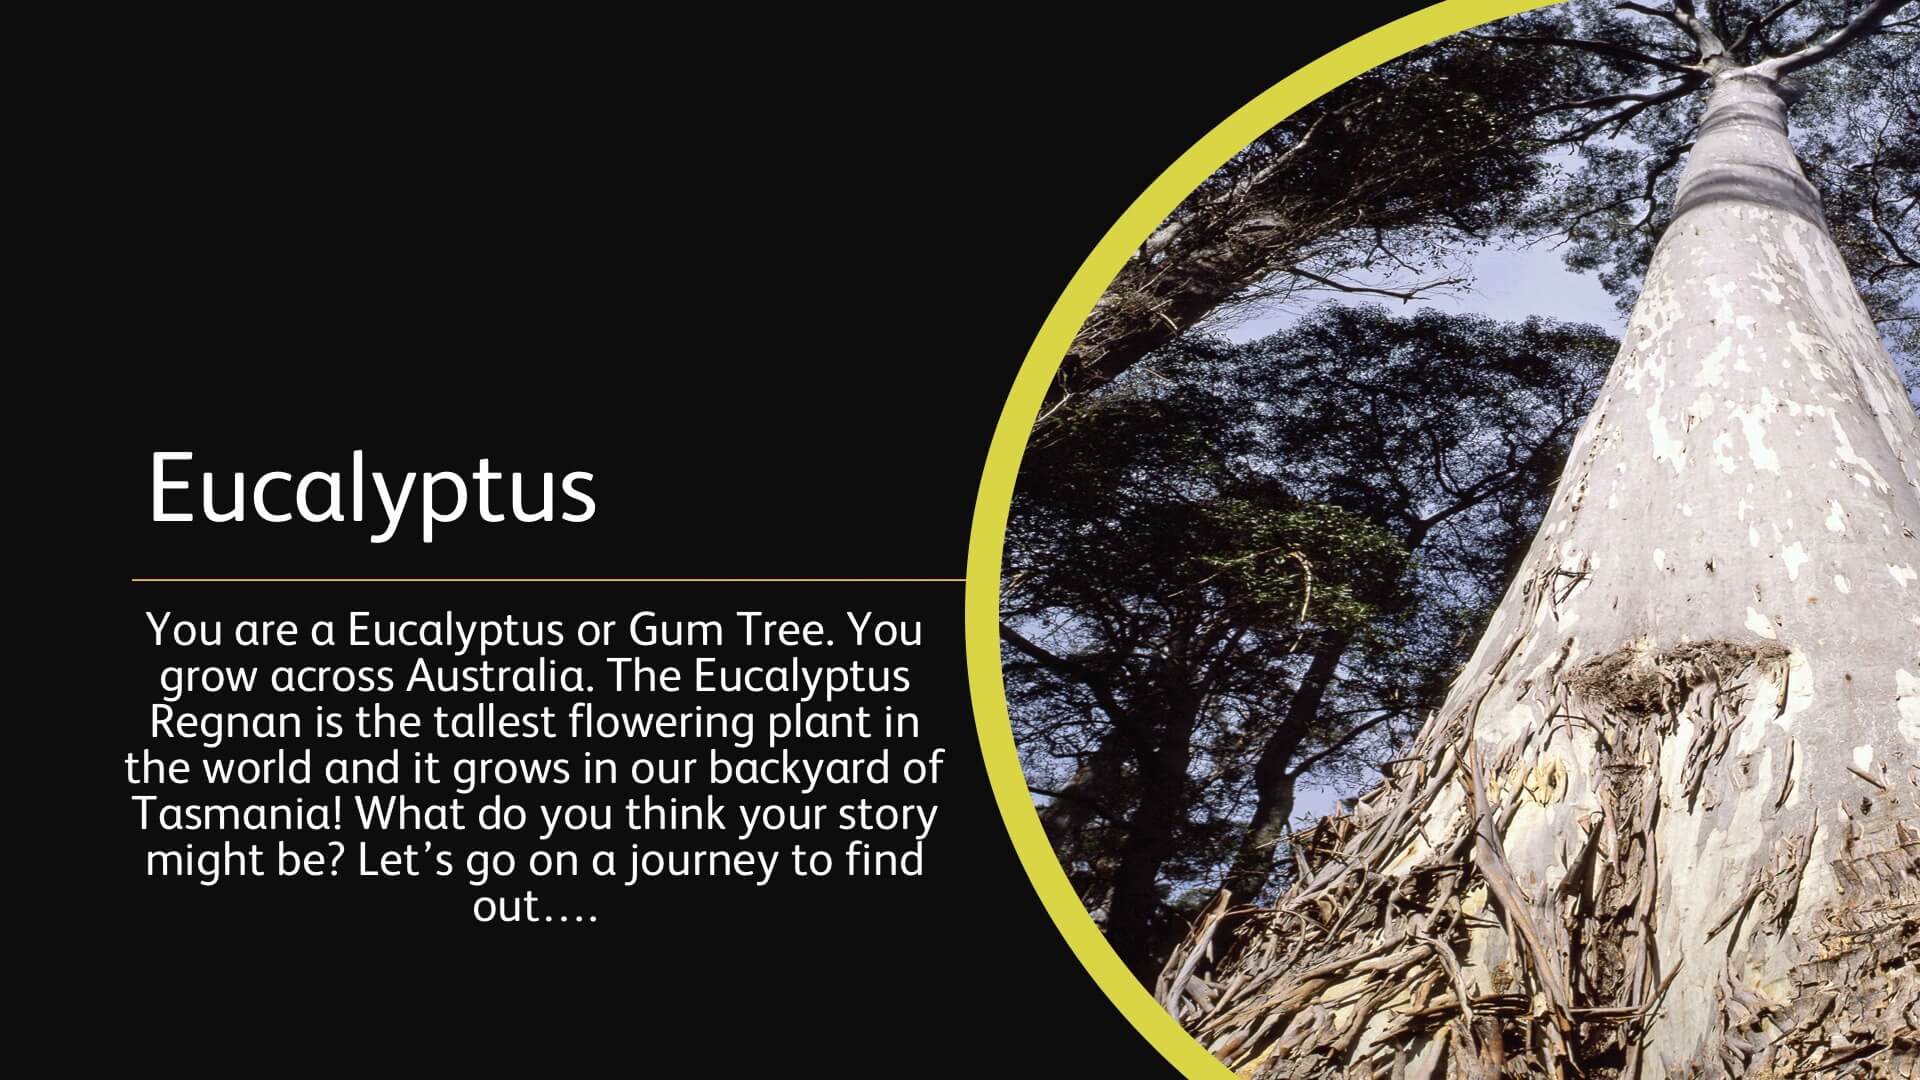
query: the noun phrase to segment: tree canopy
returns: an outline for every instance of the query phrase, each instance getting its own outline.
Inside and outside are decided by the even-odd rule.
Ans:
[[[1094,396],[1030,448],[1011,514],[1003,595],[1006,669],[1016,732],[1058,854],[1125,959],[1149,976],[1197,903],[1223,887],[1248,900],[1270,887],[1276,841],[1289,821],[1295,780],[1313,770],[1367,774],[1440,693],[1537,521],[1566,443],[1617,344],[1600,330],[1533,319],[1516,325],[1428,311],[1397,318],[1381,308],[1327,306],[1291,329],[1251,343],[1187,339]]]
[[[1453,280],[1443,256],[1465,241],[1492,235],[1549,172],[1537,149],[1549,129],[1543,109],[1582,88],[1559,59],[1546,53],[1508,56],[1495,44],[1454,37],[1362,75],[1309,105],[1256,140],[1199,187],[1147,241],[1108,288],[1063,360],[1044,417],[1124,372],[1154,350],[1232,307],[1305,291],[1376,292],[1405,296]]]
[[[1263,135],[1186,198],[1113,280],[1071,345],[1042,412],[1042,429],[1075,401],[1189,331],[1205,332],[1241,311],[1315,292],[1373,293],[1404,299],[1471,283],[1463,255],[1491,243],[1554,243],[1575,270],[1595,272],[1625,308],[1671,211],[1673,189],[1712,76],[1733,66],[1774,61],[1799,94],[1793,136],[1859,290],[1892,346],[1912,394],[1920,395],[1914,358],[1920,355],[1920,228],[1914,174],[1920,143],[1920,77],[1912,58],[1920,27],[1911,0],[1721,0],[1696,13],[1692,4],[1659,7],[1608,0],[1571,0],[1427,46],[1333,90]]]

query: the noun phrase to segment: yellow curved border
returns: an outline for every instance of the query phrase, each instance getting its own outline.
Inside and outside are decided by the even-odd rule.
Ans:
[[[1219,124],[1158,177],[1102,238],[1054,306],[1023,362],[999,421],[984,470],[971,532],[966,589],[966,635],[969,677],[978,733],[997,803],[1023,865],[1058,929],[1095,981],[1146,1040],[1187,1077],[1219,1080],[1233,1075],[1184,1031],[1128,972],[1079,901],[1044,836],[1014,744],[1005,697],[998,632],[1000,574],[1007,517],[1019,465],[1043,396],[1079,327],[1130,256],[1186,196],[1233,155],[1283,119],[1340,84],[1413,49],[1477,25],[1548,4],[1533,0],[1445,0],[1358,38],[1296,71]]]

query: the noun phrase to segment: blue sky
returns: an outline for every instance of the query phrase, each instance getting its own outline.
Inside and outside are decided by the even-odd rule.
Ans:
[[[1526,248],[1483,251],[1467,265],[1472,285],[1432,291],[1430,296],[1403,304],[1392,298],[1321,291],[1304,294],[1299,301],[1277,304],[1271,309],[1220,327],[1220,333],[1234,341],[1248,341],[1288,326],[1311,307],[1328,300],[1379,302],[1404,313],[1426,307],[1451,313],[1473,312],[1502,320],[1518,320],[1535,315],[1598,325],[1616,335],[1624,331],[1625,321],[1595,277],[1567,270],[1558,251],[1545,242]]]

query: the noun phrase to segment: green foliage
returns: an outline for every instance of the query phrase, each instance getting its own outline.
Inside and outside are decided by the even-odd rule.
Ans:
[[[1390,532],[1332,505],[1302,503],[1280,482],[1250,466],[1251,433],[1236,428],[1223,398],[1191,385],[1152,395],[1139,393],[1136,379],[1077,413],[1070,428],[1029,451],[1012,514],[1007,563],[1012,601],[1031,614],[1058,607],[1128,618],[1104,644],[1117,647],[1147,619],[1157,626],[1224,622],[1261,634],[1303,631],[1299,615],[1311,579],[1316,582],[1310,616],[1317,628],[1352,626],[1371,613],[1361,594],[1380,591],[1405,562],[1406,553]]]
[[[1570,437],[1619,346],[1599,328],[1536,318],[1514,323],[1427,310],[1398,318],[1380,306],[1325,306],[1288,330],[1245,345],[1195,339],[1178,347],[1222,395],[1235,400],[1255,418],[1246,426],[1249,459],[1284,464],[1295,491],[1384,522],[1415,544],[1436,528],[1483,527],[1539,514],[1541,493],[1561,464],[1550,450]],[[1471,564],[1478,573],[1499,571],[1481,559]]]
[[[1217,568],[1209,578],[1220,584],[1225,594],[1242,597],[1253,607],[1271,610],[1299,602],[1325,628],[1355,631],[1378,610],[1366,598],[1384,593],[1406,562],[1407,553],[1393,533],[1334,505],[1306,504],[1290,511],[1229,495],[1214,508],[1214,525],[1222,535],[1240,538],[1236,546],[1254,550],[1205,554],[1201,560]],[[1308,596],[1312,561],[1299,554],[1304,551],[1316,552],[1318,565],[1335,576],[1324,580],[1317,596]]]
[[[1441,274],[1469,246],[1487,241],[1512,219],[1550,170],[1538,150],[1553,129],[1544,109],[1586,85],[1585,74],[1547,53],[1507,55],[1498,45],[1455,36],[1345,83],[1259,137],[1186,198],[1113,281],[1074,341],[1052,392],[1056,399],[1088,394],[1180,335],[1245,303],[1265,301],[1272,292],[1337,288],[1354,280],[1389,278],[1407,287]]]
[[[1010,517],[1003,587],[1006,679],[1017,739],[1033,785],[1074,821],[1052,838],[1089,908],[1103,913],[1144,830],[1140,809],[1172,786],[1177,813],[1154,857],[1162,927],[1178,926],[1177,905],[1214,885],[1246,829],[1254,761],[1274,734],[1310,653],[1327,645],[1346,655],[1337,683],[1298,741],[1298,759],[1325,775],[1362,774],[1387,753],[1393,731],[1416,724],[1458,665],[1544,509],[1547,487],[1617,345],[1600,330],[1536,320],[1515,324],[1426,312],[1398,319],[1380,308],[1326,306],[1292,329],[1249,344],[1185,338],[1060,417],[1028,448]]]

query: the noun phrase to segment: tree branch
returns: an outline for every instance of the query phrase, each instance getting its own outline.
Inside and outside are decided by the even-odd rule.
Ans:
[[[1801,5],[1805,0],[1785,0],[1764,15],[1748,23],[1737,38],[1729,47],[1730,52],[1737,52],[1753,41],[1756,35],[1764,36],[1765,32],[1777,19]]]
[[[1653,55],[1608,42],[1571,38],[1513,35],[1470,35],[1480,39],[1499,43],[1555,46],[1588,52],[1630,62],[1648,65],[1678,74],[1695,74],[1697,69],[1672,59]]]
[[[1289,273],[1341,292],[1348,293],[1380,295],[1399,299],[1405,302],[1420,298],[1425,291],[1449,285],[1464,284],[1466,279],[1455,277],[1439,279],[1431,282],[1415,285],[1404,291],[1398,291],[1382,287],[1369,287],[1342,282],[1310,272],[1298,266],[1281,267],[1283,272]]]
[[[1074,802],[1084,806],[1109,824],[1124,831],[1132,831],[1134,826],[1109,810],[1093,797],[1076,791],[1070,787],[1062,789],[1047,789],[1028,784],[1028,791],[1058,801],[1062,800]]]
[[[1680,159],[1689,148],[1690,144],[1682,141],[1676,141],[1670,145],[1660,158],[1649,168],[1645,180],[1643,197],[1647,204],[1647,209],[1637,227],[1643,229],[1649,226],[1659,205],[1656,199],[1656,186],[1659,178],[1678,164]]]
[[[1765,61],[1750,68],[1753,73],[1776,81],[1792,73],[1825,61],[1863,37],[1870,35],[1894,11],[1904,5],[1909,0],[1871,0],[1854,18],[1838,31],[1822,40],[1808,45],[1789,55]]]
[[[1087,689],[1115,727],[1132,742],[1140,753],[1146,753],[1148,745],[1145,733],[1114,695],[1109,673],[1059,656],[1032,641],[1003,622],[1000,626],[1000,638],[1044,668],[1071,679]]]
[[[1638,115],[1655,106],[1679,98],[1699,88],[1708,77],[1700,71],[1688,71],[1687,76],[1668,88],[1655,94],[1625,94],[1612,96],[1631,103],[1628,107],[1595,119],[1560,137],[1560,141],[1582,141],[1611,125],[1617,135]],[[1596,105],[1614,103],[1603,98],[1588,99]]]
[[[1405,709],[1383,710],[1372,719],[1354,727],[1328,746],[1297,761],[1289,772],[1296,778],[1303,776],[1308,770],[1350,745],[1361,735],[1393,717],[1407,714]]]
[[[1415,519],[1415,544],[1438,525],[1497,493],[1530,472],[1537,460],[1552,447],[1562,433],[1576,418],[1566,414],[1546,435],[1534,444],[1524,458],[1518,456],[1516,447],[1510,448],[1508,466],[1505,471],[1491,473],[1469,486],[1461,496],[1452,503],[1425,517]]]
[[[1590,98],[1563,102],[1544,107],[1536,111],[1535,115],[1540,116],[1558,112],[1603,108],[1624,104],[1651,101],[1655,94],[1634,92],[1623,92]]]
[[[1920,260],[1904,248],[1894,232],[1880,221],[1877,202],[1869,208],[1870,217],[1876,230],[1897,259],[1896,265],[1905,268],[1920,268]]]
[[[1731,64],[1728,49],[1715,32],[1705,21],[1697,17],[1692,0],[1675,0],[1673,7],[1673,20],[1690,34],[1695,43],[1700,62],[1711,70],[1717,70]]]
[[[1615,4],[1617,10],[1631,11],[1651,17],[1660,19],[1680,26],[1684,26],[1673,11],[1649,7],[1638,3],[1628,2]]]
[[[1003,622],[1000,627],[1001,638],[1032,659],[1056,673],[1070,675],[1078,679],[1086,679],[1094,674],[1085,665],[1065,659],[1035,643]]]

